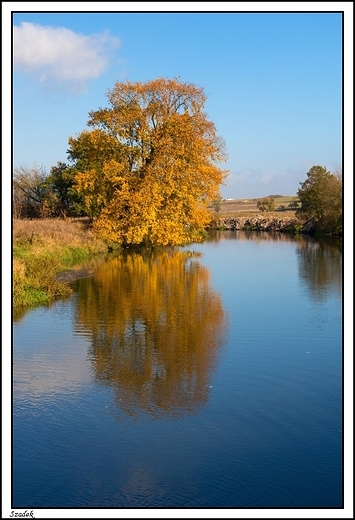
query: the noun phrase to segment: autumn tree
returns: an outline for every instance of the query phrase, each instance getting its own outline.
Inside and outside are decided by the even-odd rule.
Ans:
[[[262,212],[269,212],[274,210],[275,208],[275,201],[273,197],[265,197],[261,199],[260,199],[257,201],[257,205],[258,209]]]
[[[115,190],[114,180],[109,177],[107,165],[112,161],[118,168],[122,161],[122,148],[117,140],[117,138],[100,129],[95,129],[91,131],[84,131],[75,138],[69,137],[69,145],[68,156],[73,165],[74,177],[74,183],[73,185],[82,204],[83,209],[91,219],[97,218],[100,214],[103,208],[107,206],[113,198]]]
[[[296,212],[301,216],[314,222],[319,231],[330,233],[339,233],[342,228],[342,183],[341,176],[337,174],[335,175],[322,166],[316,165],[311,168],[307,174],[307,179],[303,182],[298,190],[298,196],[301,206]]]
[[[179,244],[198,239],[201,230],[210,219],[207,206],[219,196],[219,188],[228,173],[219,168],[218,164],[226,159],[224,141],[217,136],[215,127],[203,111],[206,97],[202,89],[191,84],[167,79],[158,79],[145,83],[117,82],[108,94],[109,107],[90,112],[88,124],[93,130],[84,132],[77,137],[69,140],[69,154],[76,170],[75,184],[78,194],[83,197],[88,212],[95,220],[94,227],[104,238],[125,244],[138,244],[142,243],[158,245]]]

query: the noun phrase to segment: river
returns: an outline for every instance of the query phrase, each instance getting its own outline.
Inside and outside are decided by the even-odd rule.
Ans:
[[[93,259],[89,265],[94,275],[74,281],[72,297],[13,316],[13,508],[34,508],[342,508],[342,419],[342,253],[341,242],[269,233],[220,231],[211,233],[206,243],[158,250],[129,250],[124,255]]]

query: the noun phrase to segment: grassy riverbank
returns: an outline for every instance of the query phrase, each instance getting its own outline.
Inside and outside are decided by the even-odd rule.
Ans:
[[[71,289],[68,283],[58,279],[58,274],[99,253],[105,253],[109,250],[107,243],[97,238],[93,233],[88,221],[84,219],[41,219],[29,220],[13,219],[13,308],[17,309],[37,305],[46,304],[58,297],[64,297],[71,294]],[[224,206],[218,216],[226,215],[233,216],[234,212],[226,211]],[[247,215],[244,208],[243,216]],[[251,214],[260,213],[251,211]],[[212,219],[218,214],[212,215]],[[233,210],[237,209],[232,205]]]
[[[71,290],[68,284],[57,280],[58,273],[96,254],[107,252],[107,244],[94,236],[86,221],[82,220],[65,221],[61,220],[21,220],[15,219],[13,223],[13,307],[16,308],[47,303],[58,297],[70,295]]]

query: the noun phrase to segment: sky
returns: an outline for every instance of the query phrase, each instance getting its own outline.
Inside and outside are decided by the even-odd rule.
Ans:
[[[274,194],[295,195],[313,165],[320,164],[333,172],[341,170],[343,164],[342,147],[342,54],[342,12],[328,12],[341,4],[336,3],[307,4],[307,11],[288,12],[294,3],[278,3],[278,9],[286,4],[287,10],[282,12],[250,10],[254,3],[246,3],[249,12],[223,11],[192,12],[193,3],[171,2],[166,12],[158,12],[162,5],[158,1],[158,9],[147,12],[126,10],[140,4],[147,10],[147,3],[128,2],[88,3],[95,8],[90,12],[72,12],[63,10],[64,5],[82,11],[82,4],[73,2],[35,3],[9,2],[17,12],[13,13],[13,63],[12,144],[13,166],[39,166],[47,171],[59,161],[67,162],[68,138],[87,129],[88,112],[108,105],[106,93],[117,82],[144,82],[157,78],[176,78],[203,88],[207,98],[204,110],[225,142],[229,159],[220,166],[230,171],[227,180],[221,191],[224,198],[256,198]],[[120,5],[125,12],[102,12],[98,8],[108,4],[112,8]],[[210,7],[228,4],[240,9],[245,3],[229,2],[218,4],[208,3]],[[318,9],[326,4],[328,11],[309,12],[316,4]],[[27,10],[30,5],[40,7],[31,12],[21,12],[17,5]],[[46,5],[56,12],[39,12]],[[182,11],[181,4],[190,4],[190,10]],[[171,11],[174,4],[180,4],[180,9]]]

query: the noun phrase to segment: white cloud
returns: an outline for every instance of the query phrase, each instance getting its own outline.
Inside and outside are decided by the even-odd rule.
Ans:
[[[227,184],[230,185],[235,184],[239,182],[247,180],[248,176],[243,172],[238,172],[234,173],[230,173],[227,179]]]
[[[55,82],[62,84],[70,90],[78,92],[85,91],[88,80],[97,78],[104,73],[108,66],[112,51],[120,45],[119,39],[110,35],[108,31],[88,36],[76,33],[66,28],[56,28],[24,22],[19,26],[14,26],[13,36],[14,54],[14,69],[36,76],[42,84],[49,85]]]
[[[275,174],[269,173],[265,173],[264,176],[263,174],[259,180],[260,184],[268,184],[275,178]]]

